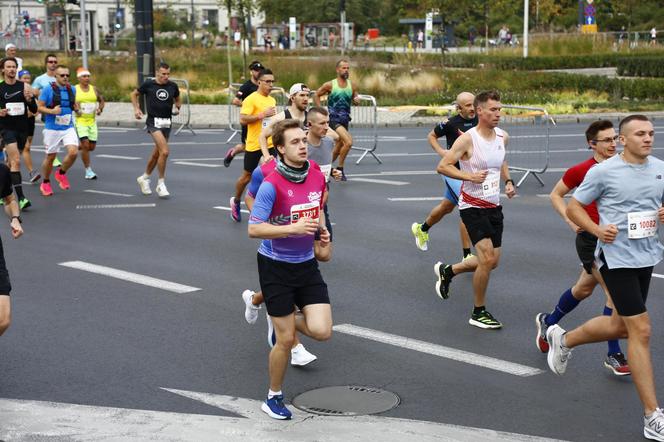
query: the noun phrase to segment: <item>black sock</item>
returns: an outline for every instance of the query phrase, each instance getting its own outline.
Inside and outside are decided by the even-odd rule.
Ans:
[[[481,306],[479,307],[474,307],[473,312],[473,314],[478,314],[485,310],[485,306]]]
[[[424,232],[428,232],[431,226],[426,223],[426,220],[421,226],[421,230]]]
[[[50,179],[43,179],[43,180],[42,182],[46,184],[46,183],[50,183]]]
[[[338,169],[336,170],[343,171],[344,169],[344,167],[343,166],[339,166],[335,168]]]
[[[469,248],[463,248],[463,258],[465,258],[469,255],[471,254],[471,249]]]
[[[61,168],[63,167],[59,167],[59,169],[58,169],[60,174],[63,175],[67,174],[66,173],[66,171]]]
[[[20,202],[20,200],[25,198],[25,197],[22,190],[22,179],[20,170],[15,172],[13,171],[10,173],[11,177],[11,182],[15,190]]]
[[[447,280],[451,280],[455,275],[453,271],[452,265],[447,265],[443,270],[444,275]]]

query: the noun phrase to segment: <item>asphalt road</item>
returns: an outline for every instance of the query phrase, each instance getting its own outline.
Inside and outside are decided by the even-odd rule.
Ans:
[[[13,327],[0,339],[0,398],[221,416],[235,414],[161,389],[166,388],[261,400],[268,386],[266,329],[263,309],[258,323],[252,327],[244,321],[241,291],[258,286],[256,263],[257,242],[246,237],[246,213],[241,224],[232,223],[226,208],[242,163],[236,159],[228,169],[221,164],[228,132],[210,130],[173,137],[166,181],[172,196],[167,200],[141,195],[135,180],[143,171],[151,141],[141,130],[103,129],[92,164],[100,179],[85,182],[80,161],[69,172],[72,189],[44,199],[36,186],[24,186],[34,206],[24,214],[25,237],[11,241],[8,226],[1,233],[12,282]],[[472,307],[471,278],[467,274],[454,279],[451,298],[442,302],[434,293],[433,265],[437,260],[452,261],[460,258],[456,211],[432,229],[428,253],[416,249],[409,225],[422,221],[437,201],[412,199],[441,197],[441,178],[433,173],[437,160],[425,140],[428,129],[381,129],[378,151],[382,165],[367,157],[360,165],[347,164],[348,183],[333,183],[329,201],[335,236],[333,261],[320,266],[330,289],[335,324],[347,324],[473,353],[470,363],[337,332],[329,343],[303,342],[320,359],[304,369],[289,369],[284,389],[288,401],[306,390],[333,385],[363,385],[383,388],[400,395],[401,404],[383,416],[480,428],[574,441],[638,441],[642,430],[641,406],[630,378],[615,378],[602,365],[607,345],[598,344],[576,349],[565,376],[559,378],[548,371],[545,356],[535,349],[534,314],[550,310],[580,272],[572,234],[545,197],[566,167],[590,157],[584,147],[583,125],[567,124],[551,131],[549,172],[541,174],[545,187],[529,176],[513,200],[504,200],[505,227],[502,261],[490,281],[487,308],[506,325],[499,331],[482,331],[466,323]],[[60,265],[75,261],[104,266],[185,285],[201,290],[177,293]],[[661,375],[664,359],[663,280],[654,278],[648,302],[653,325],[652,349],[655,372]],[[563,327],[572,328],[602,311],[604,296],[599,290],[560,323]],[[544,139],[536,127],[514,127],[512,151],[542,150]],[[521,376],[471,363],[486,356],[536,369],[532,375]],[[514,154],[509,160],[514,164],[543,160],[541,155]],[[0,410],[0,439],[13,440],[7,421]],[[34,159],[41,162],[41,133],[36,134]],[[662,398],[664,382],[660,375],[656,381]],[[655,155],[662,155],[660,140]]]

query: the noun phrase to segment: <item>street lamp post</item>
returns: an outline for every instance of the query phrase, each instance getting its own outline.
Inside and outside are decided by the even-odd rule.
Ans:
[[[85,0],[80,0],[80,16],[81,38],[82,60],[82,64],[85,69],[88,69],[87,36],[87,16],[85,4]]]
[[[196,25],[195,17],[194,0],[191,0],[191,24],[192,28],[191,45],[192,49],[195,45],[195,23]]]
[[[529,18],[529,0],[524,0],[524,20],[523,51],[523,57],[526,58],[528,57],[528,40],[529,24],[528,26]]]

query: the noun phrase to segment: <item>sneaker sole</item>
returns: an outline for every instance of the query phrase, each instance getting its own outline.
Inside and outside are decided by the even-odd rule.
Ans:
[[[428,250],[428,246],[427,244],[421,245],[420,244],[418,239],[417,230],[418,223],[413,223],[411,227],[411,233],[414,235],[417,248],[422,251],[426,251]]]
[[[654,432],[645,426],[643,434],[646,439],[658,441],[664,441],[664,437],[661,436],[661,435]]]
[[[318,359],[314,355],[314,358],[308,361],[301,363],[296,363],[291,360],[291,365],[297,367],[302,367],[314,362]]]
[[[542,314],[543,316],[543,313],[538,313],[536,316],[535,320],[537,329],[537,334],[535,342],[538,350],[543,353],[547,353],[549,349],[549,346],[547,342],[545,346],[546,347],[544,350],[544,343],[541,348],[540,345],[540,338],[542,330],[541,329],[541,324],[539,319]]]
[[[289,416],[282,416],[277,414],[273,412],[265,402],[263,402],[261,406],[261,410],[266,413],[266,414],[272,418],[280,420],[289,420],[292,418]]]
[[[235,218],[233,212],[233,208],[235,204],[235,198],[233,197],[231,197],[229,201],[229,205],[231,209],[230,214],[231,219],[235,222],[241,222],[241,214],[238,218],[238,219]]]
[[[37,175],[32,177],[29,181],[31,184],[35,184],[36,183],[41,179],[41,175],[39,174]]]
[[[627,372],[621,372],[617,371],[614,367],[609,364],[605,362],[602,364],[615,375],[620,377],[627,376],[631,375],[631,371]]]
[[[555,374],[560,376],[564,374],[565,370],[561,371],[563,372],[558,372],[555,368],[555,364],[553,364],[553,356],[554,352],[553,352],[551,347],[559,346],[560,344],[556,338],[550,339],[548,335],[547,338],[549,340],[549,344],[550,348],[547,355],[547,364],[552,372]]]
[[[86,180],[96,180],[97,178],[97,176],[93,176],[95,177],[85,177]]]
[[[498,329],[502,328],[502,324],[496,325],[492,325],[483,323],[475,320],[471,318],[470,320],[469,318],[469,324],[476,327],[483,329]]]
[[[436,287],[435,285],[436,295],[441,299],[448,299],[449,297],[449,290],[448,288],[448,293],[446,295],[442,292],[441,287],[443,283],[442,278],[440,272],[440,266],[444,263],[440,262],[439,262],[434,265],[434,272],[437,278]]]
[[[242,294],[242,298],[245,305],[245,319],[248,324],[255,324],[257,321],[258,317],[258,313],[256,311],[256,315],[250,315],[251,310],[252,310],[251,305],[251,297],[253,294],[253,292],[249,290],[245,290]],[[245,293],[249,293],[249,295],[245,298]],[[250,316],[254,317],[253,321],[249,318]]]

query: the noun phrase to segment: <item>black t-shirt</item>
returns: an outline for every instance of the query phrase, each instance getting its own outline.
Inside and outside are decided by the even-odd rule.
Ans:
[[[34,113],[37,111],[37,104],[33,96],[29,103],[25,98],[24,89],[26,84],[18,80],[15,84],[11,85],[5,82],[0,83],[0,108],[4,109],[11,107],[14,112],[18,113],[22,112],[22,115],[8,115],[4,117],[0,117],[0,130],[11,130],[23,133],[27,133],[29,129],[28,118],[28,109]]]
[[[172,109],[175,98],[179,97],[179,88],[174,82],[169,81],[165,84],[159,84],[154,80],[146,80],[137,90],[147,98],[147,106],[148,122],[155,117],[160,118],[172,118]]]
[[[250,80],[248,80],[242,85],[236,95],[236,96],[239,100],[243,100],[247,98],[250,94],[258,90],[258,85],[254,83]]]
[[[460,136],[465,132],[479,123],[476,115],[473,119],[468,120],[457,114],[445,122],[441,122],[434,127],[434,132],[437,138],[445,136],[447,144],[447,148],[450,149],[458,138]],[[460,169],[458,161],[455,166]]]
[[[5,163],[0,163],[0,198],[4,198],[12,194],[13,188],[11,180],[11,176],[9,167]]]

